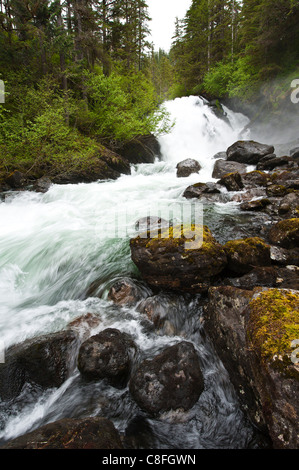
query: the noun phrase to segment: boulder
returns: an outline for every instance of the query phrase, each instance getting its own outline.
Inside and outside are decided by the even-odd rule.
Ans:
[[[247,168],[246,164],[219,159],[215,162],[212,175],[212,178],[219,179],[223,177],[224,175],[237,171],[240,173],[245,173]]]
[[[36,192],[42,193],[46,193],[50,188],[52,184],[52,182],[50,178],[46,177],[41,177],[43,178],[39,178],[33,185],[33,190]]]
[[[289,218],[297,218],[299,215],[299,193],[290,193],[288,194],[281,200],[278,211],[281,216],[286,216]]]
[[[276,287],[277,283],[278,272],[275,267],[257,267],[248,273],[240,277],[228,278],[224,279],[223,284],[229,285],[235,287],[242,289],[251,290],[258,286],[269,287]]]
[[[148,163],[154,163],[155,159],[161,157],[161,150],[159,142],[155,136],[151,134],[144,136],[138,136],[123,145],[118,149],[118,153],[131,163],[133,164]]]
[[[201,171],[201,166],[197,160],[191,159],[189,158],[177,164],[177,177],[188,177],[192,174],[195,173],[199,173],[200,169]]]
[[[284,186],[275,184],[269,184],[266,189],[266,193],[268,197],[283,197],[287,194],[287,190]]]
[[[124,278],[115,282],[111,287],[108,294],[108,300],[112,301],[116,304],[122,306],[126,306],[131,307],[135,305],[143,299],[150,295],[151,291],[139,282],[128,278]]]
[[[1,449],[96,449],[112,450],[117,449],[123,449],[120,435],[111,421],[105,418],[99,417],[91,417],[82,419],[72,419],[66,418],[43,426],[38,429],[19,437],[18,437],[2,446]]]
[[[243,184],[246,189],[249,189],[259,187],[266,187],[269,180],[270,180],[270,176],[266,173],[265,173],[261,171],[255,170],[248,173],[245,173],[241,174]]]
[[[252,211],[263,211],[270,203],[269,199],[265,198],[261,199],[259,199],[251,201],[244,202],[240,204],[240,209],[243,211],[249,212]]]
[[[221,192],[221,187],[219,184],[211,183],[198,183],[191,185],[184,191],[183,196],[184,197],[188,199],[199,199],[202,197],[206,197],[207,195],[216,194],[220,194]]]
[[[219,152],[215,154],[212,158],[216,159],[214,160],[219,159],[226,160],[227,154],[226,156],[226,151],[221,151],[223,152]]]
[[[192,343],[184,341],[173,346],[167,347],[159,354],[152,359],[142,361],[130,379],[129,388],[131,395],[140,408],[150,414],[155,416],[168,411],[181,409],[186,411],[192,408],[198,400],[204,388],[204,380],[198,355]]]
[[[266,189],[262,188],[251,188],[253,189],[249,189],[244,192],[238,194],[234,194],[231,198],[231,201],[243,203],[241,202],[247,202],[251,201],[255,198],[266,198]]]
[[[204,326],[229,374],[238,395],[242,407],[256,427],[270,436],[274,448],[281,449],[296,449],[298,442],[299,420],[298,393],[299,373],[291,343],[294,335],[298,337],[298,316],[299,300],[297,291],[282,289],[257,288],[252,291],[227,287],[214,287],[209,290],[209,303],[206,310]]]
[[[160,293],[152,296],[140,302],[136,310],[142,314],[147,316],[148,320],[152,323],[157,331],[162,334],[171,336],[179,334],[180,330],[183,326],[186,319],[186,300],[184,296],[173,293],[165,292]]]
[[[287,249],[277,246],[270,245],[270,255],[272,263],[282,266],[295,265],[299,265],[299,248],[289,249]]]
[[[270,230],[268,235],[270,243],[287,249],[298,248],[299,244],[299,218],[293,218],[291,219],[287,219],[279,222],[272,226]]]
[[[222,247],[214,238],[208,227],[198,225],[184,226],[182,231],[181,224],[161,233],[160,237],[154,238],[142,238],[139,236],[130,240],[131,256],[133,261],[139,270],[142,278],[151,288],[157,288],[173,290],[182,292],[199,293],[205,291],[210,284],[211,279],[219,274],[225,268],[227,261],[225,252]]]
[[[6,181],[5,181],[10,187],[14,189],[18,189],[22,188],[28,184],[28,181],[25,175],[21,172],[16,170],[11,173],[6,177]]]
[[[227,255],[228,267],[231,271],[238,273],[248,273],[254,268],[260,266],[271,266],[270,250],[270,246],[266,244],[263,240],[257,237],[252,237],[252,238],[233,240],[226,243],[223,247]]]
[[[239,191],[243,189],[243,184],[241,176],[238,172],[232,172],[234,173],[229,173],[225,175],[220,179],[219,184],[225,186],[228,191]]]
[[[261,159],[260,160],[257,165],[257,170],[273,170],[274,168],[281,167],[287,167],[290,165],[294,164],[295,162],[293,158],[287,156],[277,157],[273,154],[274,155],[268,155]]]
[[[269,145],[259,143],[251,140],[252,141],[238,141],[231,146],[227,150],[227,161],[233,161],[252,165],[256,165],[263,157],[274,153],[274,147]]]
[[[91,337],[80,345],[78,357],[78,368],[82,376],[87,380],[99,380],[106,379],[112,385],[118,388],[124,387],[128,380],[132,365],[132,362],[137,351],[137,346],[129,335],[116,329],[108,328],[98,334]]]
[[[1,399],[6,400],[17,397],[26,383],[35,384],[43,388],[60,387],[68,377],[73,365],[72,357],[77,344],[77,336],[75,332],[70,330],[46,335],[32,339],[26,340],[25,342],[12,346],[6,351],[4,364],[0,364],[0,395]]]

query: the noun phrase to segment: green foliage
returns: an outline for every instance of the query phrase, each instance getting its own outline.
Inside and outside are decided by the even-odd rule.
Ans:
[[[103,75],[89,74],[86,81],[89,95],[91,100],[91,109],[89,115],[91,119],[94,135],[103,141],[110,142],[111,140],[124,141],[129,140],[138,135],[144,135],[152,133],[159,129],[159,132],[167,132],[169,124],[168,116],[162,108],[157,109],[157,103],[155,90],[153,85],[145,76],[141,71],[130,75],[121,76],[113,72],[108,78]]]

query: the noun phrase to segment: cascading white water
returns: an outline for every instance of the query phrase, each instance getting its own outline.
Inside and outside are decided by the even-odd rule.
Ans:
[[[215,161],[213,157],[216,153],[224,151],[233,143],[238,140],[242,131],[249,121],[247,117],[239,113],[235,113],[224,107],[226,119],[222,119],[216,116],[213,110],[204,99],[194,96],[176,99],[165,104],[166,108],[171,114],[175,121],[175,125],[171,133],[160,138],[163,156],[166,161],[170,161],[176,164],[181,161],[187,158],[192,158],[198,160],[202,167],[200,174],[200,182],[205,182],[210,181],[213,168]]]
[[[170,205],[182,199],[183,190],[192,183],[210,180],[214,154],[224,150],[236,140],[240,131],[247,122],[246,117],[227,111],[228,119],[234,126],[216,117],[201,98],[190,97],[167,102],[166,106],[175,120],[175,125],[170,135],[160,137],[163,159],[153,164],[135,165],[131,176],[121,176],[118,180],[74,185],[53,185],[46,194],[23,192],[6,195],[5,202],[0,202],[0,330],[1,341],[6,347],[39,335],[64,329],[70,321],[88,312],[95,312],[101,316],[100,330],[112,326],[131,333],[142,351],[156,351],[167,344],[181,340],[180,333],[172,337],[145,331],[140,315],[133,309],[115,309],[107,299],[107,291],[112,282],[122,276],[135,274],[135,268],[130,258],[129,236],[117,239],[107,236],[107,227],[114,224],[115,207],[128,213],[127,225],[133,227],[137,219],[146,215],[146,208],[154,203]],[[189,424],[158,423],[152,420],[151,425],[156,431],[156,446],[164,448],[171,445],[183,448],[222,447],[233,445],[245,446],[253,431],[246,426],[223,368],[206,342],[195,327],[196,335],[189,324],[192,306],[186,304],[183,309],[186,315],[182,322],[183,336],[194,342],[200,353],[206,375],[206,383],[210,385],[189,417]],[[98,383],[93,390],[82,390],[78,384],[77,371],[60,389],[46,392],[37,399],[26,396],[26,405],[10,404],[10,411],[3,402],[0,408],[0,439],[8,440],[48,422],[64,417],[84,415],[87,406],[92,415],[102,414],[101,405],[93,398],[97,393],[108,396],[118,410],[109,411],[118,428],[123,431],[129,419],[134,417],[136,409],[125,394],[109,389],[103,390]],[[176,177],[176,164],[186,158],[196,158],[204,168],[199,174],[180,179]],[[84,298],[86,289],[95,279],[102,282],[102,297]]]

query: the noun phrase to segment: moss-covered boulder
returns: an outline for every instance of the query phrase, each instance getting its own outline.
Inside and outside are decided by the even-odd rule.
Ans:
[[[147,234],[143,238],[142,234],[130,241],[131,255],[133,261],[139,270],[144,281],[154,288],[160,288],[195,293],[199,293],[207,290],[213,278],[221,273],[227,264],[227,259],[226,254],[222,246],[216,241],[208,227],[199,225],[184,225],[184,227],[179,225],[162,231],[154,238],[147,238]]]
[[[266,244],[263,240],[257,237],[252,237],[252,238],[233,240],[228,242],[224,245],[224,249],[227,255],[228,263],[228,268],[232,271],[238,273],[247,273],[257,266],[269,266],[271,263],[270,250],[270,246]]]
[[[209,301],[205,316],[204,326],[228,372],[238,394],[242,407],[254,424],[262,431],[268,434],[274,448],[291,449],[298,448],[299,420],[299,406],[298,402],[299,378],[298,356],[295,349],[298,345],[299,335],[299,295],[297,290],[270,288],[256,288],[251,291],[226,286],[224,287],[214,287],[209,290]]]
[[[220,179],[219,184],[223,185],[229,191],[240,191],[244,187],[240,173],[238,171],[226,174]]]
[[[269,232],[269,239],[272,244],[280,246],[284,248],[289,249],[295,248],[299,246],[299,218],[293,218],[291,219],[287,219],[279,222],[273,226],[271,228]]]

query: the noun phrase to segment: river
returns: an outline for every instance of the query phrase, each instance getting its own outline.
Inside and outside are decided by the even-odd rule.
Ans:
[[[178,295],[175,310],[178,327],[173,335],[154,331],[146,320],[133,308],[118,308],[107,299],[108,290],[115,281],[123,276],[135,276],[137,272],[130,258],[129,235],[114,239],[109,232],[115,225],[115,207],[119,213],[126,212],[128,226],[133,228],[137,219],[144,216],[147,206],[155,203],[169,206],[184,200],[182,193],[191,183],[212,181],[213,156],[235,142],[248,119],[225,108],[227,120],[219,119],[203,99],[196,97],[175,99],[165,104],[175,122],[174,127],[169,135],[159,137],[163,156],[153,164],[134,165],[130,176],[121,176],[117,181],[101,181],[88,184],[54,185],[44,194],[26,191],[7,195],[5,202],[0,202],[0,336],[2,347],[7,348],[13,344],[47,333],[63,330],[74,319],[87,313],[95,313],[102,319],[94,334],[110,326],[130,333],[145,355],[151,356],[166,346],[185,339],[193,342],[199,354],[205,381],[205,389],[196,405],[187,413],[169,413],[157,420],[147,417],[132,400],[127,389],[117,390],[102,383],[83,383],[76,367],[71,376],[60,388],[43,391],[26,387],[19,398],[9,403],[0,403],[0,442],[5,442],[47,423],[66,417],[106,416],[112,420],[119,431],[127,436],[133,447],[162,449],[245,448],[258,446],[257,435],[240,410],[234,389],[231,385],[226,371],[205,334],[201,320],[203,312],[200,302],[196,299],[185,300]],[[236,204],[229,203],[210,206],[204,209],[204,222],[221,242],[233,235],[233,227],[229,222],[237,216]],[[187,158],[196,158],[202,166],[201,174],[183,178],[176,178],[176,164]],[[100,285],[97,297],[86,297],[87,289],[96,280]]]

